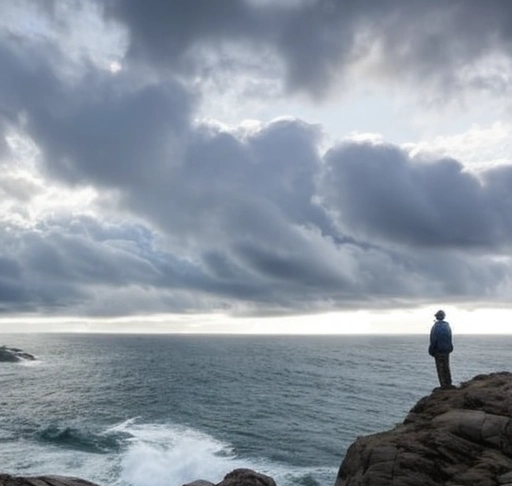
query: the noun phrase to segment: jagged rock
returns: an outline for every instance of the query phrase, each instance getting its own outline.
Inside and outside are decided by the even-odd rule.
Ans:
[[[91,482],[81,479],[73,477],[55,476],[37,476],[31,477],[17,476],[13,476],[6,474],[0,474],[0,486],[99,486]],[[236,469],[226,475],[222,481],[215,486],[277,486],[275,481],[270,477],[249,469]],[[183,486],[214,486],[214,483],[204,480],[197,480]]]
[[[183,486],[215,486],[214,483],[205,480],[201,480],[199,479],[185,485]]]
[[[0,362],[16,362],[25,360],[29,360],[31,361],[37,359],[33,355],[22,350],[18,348],[12,348],[5,346],[0,346]]]
[[[277,486],[273,478],[249,469],[240,468],[228,473],[224,478],[217,486]]]
[[[339,470],[335,486],[512,486],[512,373],[503,372],[487,375],[480,375],[456,388],[449,390],[435,389],[432,394],[420,400],[411,410],[402,424],[389,431],[359,438],[350,446]]]
[[[222,481],[216,485],[217,486],[276,486],[275,481],[270,477],[254,471],[250,469],[240,468],[241,469],[236,469],[226,475]],[[215,485],[208,481],[202,480],[198,480],[183,486],[215,486]]]
[[[52,476],[39,476],[29,477],[13,476],[5,474],[0,474],[0,486],[97,486],[96,484],[78,478],[50,475]]]

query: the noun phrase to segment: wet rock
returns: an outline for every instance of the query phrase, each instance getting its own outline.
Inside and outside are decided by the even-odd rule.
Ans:
[[[236,469],[226,475],[222,481],[216,486],[276,486],[275,481],[270,477],[254,471],[250,469]]]
[[[13,476],[5,474],[0,474],[0,486],[97,486],[96,484],[78,478],[50,475],[52,476],[39,476],[29,477]]]
[[[199,479],[185,485],[182,486],[215,486],[214,483],[204,480]]]
[[[182,486],[276,486],[275,481],[270,477],[254,471],[250,469],[241,468],[232,471],[225,476],[223,480],[216,485],[208,481],[202,480],[198,480]]]
[[[412,409],[402,424],[389,431],[359,438],[351,445],[340,467],[335,486],[475,486],[512,486],[512,373],[504,372],[478,376],[456,388],[448,390],[435,389],[432,394],[420,400]]]

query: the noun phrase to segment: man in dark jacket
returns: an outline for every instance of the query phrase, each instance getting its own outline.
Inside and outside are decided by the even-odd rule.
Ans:
[[[445,311],[439,310],[435,315],[436,321],[431,329],[430,336],[429,354],[435,358],[436,368],[441,388],[446,389],[453,388],[449,364],[449,354],[453,351],[452,336],[451,329],[448,323],[444,321],[445,315]]]

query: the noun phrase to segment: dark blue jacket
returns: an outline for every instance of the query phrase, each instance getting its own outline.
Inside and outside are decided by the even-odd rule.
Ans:
[[[432,356],[439,354],[448,354],[453,351],[452,336],[451,329],[448,323],[442,320],[438,320],[432,327],[430,334],[430,344],[428,352]]]

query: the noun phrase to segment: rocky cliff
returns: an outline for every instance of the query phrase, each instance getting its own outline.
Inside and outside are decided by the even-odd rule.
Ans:
[[[437,389],[414,406],[402,424],[389,431],[359,438],[351,445],[340,467],[335,486],[498,486],[512,486],[512,372],[478,376],[452,390]]]

